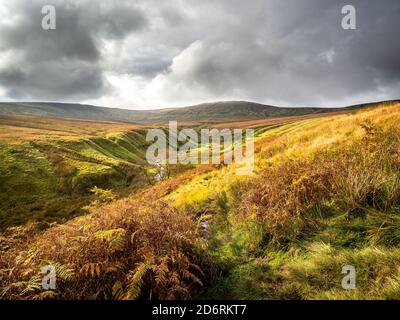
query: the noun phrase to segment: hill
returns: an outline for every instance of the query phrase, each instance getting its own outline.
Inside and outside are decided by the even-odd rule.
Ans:
[[[23,115],[61,118],[76,119],[100,121],[111,121],[134,122],[146,119],[146,112],[138,111],[133,111],[121,109],[100,107],[89,105],[62,103],[38,103],[0,103],[0,114],[5,115]]]
[[[227,101],[223,102],[208,103],[192,106],[180,108],[149,110],[132,110],[100,107],[89,105],[62,103],[28,102],[4,103],[0,103],[0,115],[24,115],[63,118],[102,121],[113,121],[137,123],[162,123],[170,120],[187,121],[221,122],[243,120],[251,120],[291,116],[295,116],[339,111],[348,109],[352,110],[364,107],[372,104],[370,104],[348,107],[350,108],[284,108],[243,101]]]

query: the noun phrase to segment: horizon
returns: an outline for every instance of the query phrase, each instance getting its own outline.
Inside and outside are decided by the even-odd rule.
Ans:
[[[349,105],[337,106],[315,106],[311,105],[301,106],[288,106],[276,105],[264,104],[259,102],[242,100],[231,100],[211,101],[203,102],[193,105],[184,105],[172,107],[159,107],[143,109],[135,108],[123,108],[111,106],[91,104],[78,102],[71,102],[49,101],[0,101],[0,104],[42,104],[53,104],[76,105],[103,108],[124,110],[131,111],[152,111],[173,110],[185,108],[196,107],[204,105],[216,104],[221,103],[239,103],[237,102],[247,103],[264,106],[287,109],[307,108],[328,109],[342,109],[349,108],[355,106],[371,105],[376,104],[383,103],[387,103],[400,101],[400,98],[396,99],[384,100],[373,100],[365,102],[360,102],[353,104]]]

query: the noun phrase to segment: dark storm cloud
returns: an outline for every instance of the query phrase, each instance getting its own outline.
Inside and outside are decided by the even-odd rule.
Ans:
[[[80,2],[72,1],[59,1],[53,2],[56,8],[57,29],[44,31],[41,26],[42,15],[41,9],[48,1],[13,1],[9,3],[8,11],[11,22],[4,21],[0,23],[0,53],[8,57],[13,56],[6,65],[0,63],[0,85],[4,86],[8,92],[10,97],[18,99],[85,99],[102,95],[108,92],[108,86],[104,79],[101,63],[101,48],[103,40],[122,39],[131,32],[144,28],[147,22],[142,12],[126,2],[115,5],[91,1]]]
[[[249,9],[237,1],[230,1],[231,6],[226,7],[228,25],[215,28],[212,36],[202,39],[196,44],[188,48],[182,55],[182,59],[176,59],[169,74],[161,76],[158,81],[165,90],[175,85],[179,90],[186,85],[188,97],[191,91],[199,90],[210,93],[211,97],[237,97],[266,102],[276,101],[296,105],[333,103],[350,100],[355,96],[364,96],[367,100],[386,88],[395,88],[388,98],[399,98],[398,90],[400,79],[400,43],[398,33],[400,29],[400,2],[396,0],[370,1],[355,0],[351,2],[357,9],[358,30],[342,30],[341,25],[341,9],[348,1],[286,0],[270,0],[268,1],[254,1]],[[172,97],[179,92],[169,91]],[[237,18],[229,20],[229,16]]]
[[[56,2],[57,14],[57,31],[44,32],[40,27],[40,7],[48,1],[6,0],[10,12],[17,16],[13,21],[0,20],[0,85],[6,91],[6,98],[49,100],[75,99],[116,103],[125,106],[173,106],[225,99],[245,99],[267,103],[289,105],[328,105],[345,104],[373,100],[399,98],[400,82],[400,43],[398,34],[400,29],[400,2],[396,0],[354,0],[350,1],[334,0],[222,0],[218,1],[176,0],[165,2],[153,0],[139,1],[73,0]],[[355,6],[357,15],[357,30],[343,30],[341,8],[348,4]]]
[[[24,72],[20,69],[0,71],[0,83],[9,89],[8,96],[17,100],[22,100],[34,97],[42,97],[45,91],[46,100],[57,100],[61,97],[65,98],[74,97],[74,99],[85,99],[89,96],[96,96],[100,90],[105,91],[110,89],[103,83],[103,79],[96,66],[75,60],[74,64],[55,61],[49,61],[42,63],[38,63],[31,66],[29,72]]]

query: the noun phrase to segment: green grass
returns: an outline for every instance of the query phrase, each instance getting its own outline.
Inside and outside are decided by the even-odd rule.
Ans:
[[[147,130],[143,129],[137,129],[129,131],[104,134],[100,136],[83,137],[80,139],[55,139],[26,141],[22,143],[16,143],[12,141],[0,142],[0,229],[24,224],[30,221],[63,222],[76,216],[86,213],[85,207],[97,198],[90,191],[95,187],[112,190],[119,197],[123,197],[154,184],[155,171],[146,161],[146,151],[149,144],[145,139]],[[168,175],[173,176],[193,167],[191,165],[178,165],[168,167]]]
[[[144,157],[146,148],[145,131],[121,133],[102,138],[96,137],[74,141],[65,141],[61,140],[51,141],[26,142],[21,144],[5,143],[0,143],[0,229],[8,227],[23,224],[29,221],[56,221],[61,222],[84,213],[83,207],[93,200],[90,189],[96,186],[106,189],[121,189],[128,188],[133,190],[147,184],[145,172],[145,168],[139,166],[145,163]]]

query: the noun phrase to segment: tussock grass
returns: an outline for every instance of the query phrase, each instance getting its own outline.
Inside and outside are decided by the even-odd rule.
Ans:
[[[358,250],[340,249],[334,249],[330,246],[323,243],[313,243],[308,249],[308,253],[294,258],[287,262],[280,273],[284,284],[282,288],[277,287],[277,290],[281,290],[285,291],[285,295],[298,295],[303,299],[399,299],[400,290],[398,290],[399,264],[400,253],[399,248],[386,248],[370,246]],[[356,289],[346,291],[341,286],[341,282],[344,275],[340,273],[344,265],[353,265],[356,269]]]

